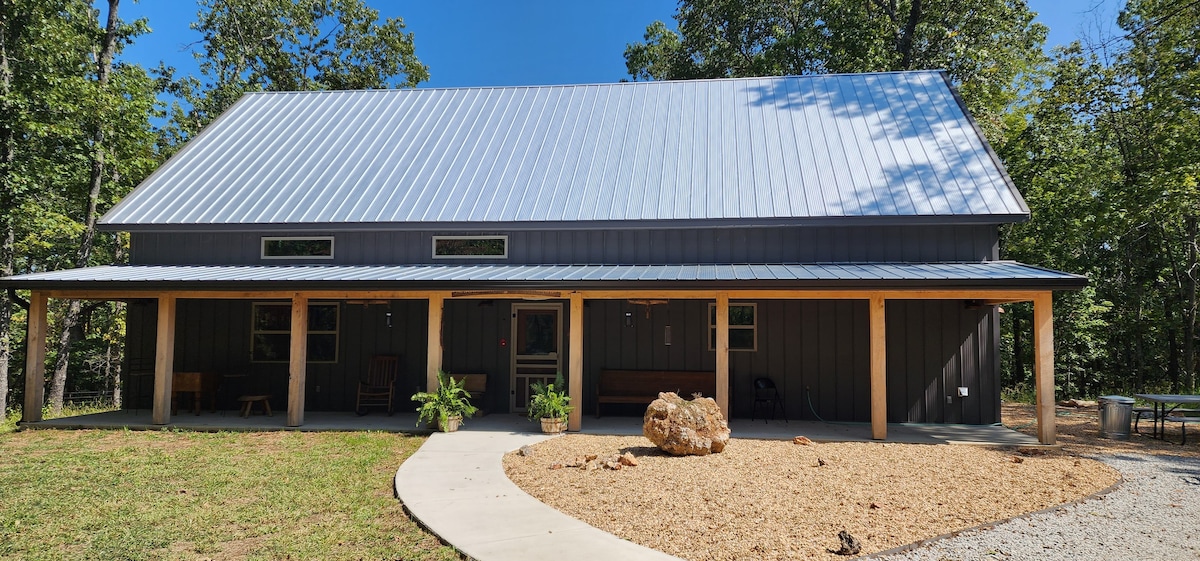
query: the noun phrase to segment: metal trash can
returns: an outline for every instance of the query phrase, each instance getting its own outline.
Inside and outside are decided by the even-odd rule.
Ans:
[[[1134,399],[1127,397],[1115,395],[1098,397],[1099,413],[1099,437],[1120,440],[1128,440],[1130,436],[1131,421]]]

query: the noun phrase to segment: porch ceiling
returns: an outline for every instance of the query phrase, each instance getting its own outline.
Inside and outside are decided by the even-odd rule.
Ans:
[[[41,290],[114,290],[147,291],[210,290],[424,290],[555,289],[562,290],[661,289],[676,290],[732,288],[745,289],[955,289],[1072,290],[1087,286],[1086,277],[1010,261],[965,263],[809,263],[647,265],[538,265],[486,264],[345,266],[339,265],[223,265],[219,266],[159,265],[101,266],[21,275],[0,279],[0,287]]]

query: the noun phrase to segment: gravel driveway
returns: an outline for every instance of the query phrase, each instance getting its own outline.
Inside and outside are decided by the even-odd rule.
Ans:
[[[1200,459],[1158,455],[1119,454],[1094,457],[1121,471],[1124,481],[1114,492],[1092,500],[1000,524],[989,530],[975,531],[938,541],[916,550],[878,558],[896,561],[965,561],[1003,559],[1024,560],[1061,560],[1200,559]]]

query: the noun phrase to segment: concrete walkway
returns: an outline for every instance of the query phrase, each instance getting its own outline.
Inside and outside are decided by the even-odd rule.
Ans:
[[[469,557],[481,561],[555,561],[563,559],[609,561],[674,560],[678,558],[618,538],[555,510],[522,491],[506,477],[501,460],[504,453],[551,438],[544,435],[525,432],[463,430],[456,433],[434,433],[416,453],[402,464],[395,477],[395,492],[409,512],[428,529]]]

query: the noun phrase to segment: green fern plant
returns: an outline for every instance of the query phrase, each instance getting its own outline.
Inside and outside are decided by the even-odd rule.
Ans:
[[[528,416],[530,420],[546,418],[563,419],[575,408],[569,404],[571,398],[567,394],[561,372],[556,375],[556,380],[548,385],[538,381],[531,385],[531,399],[528,410]]]
[[[438,370],[438,389],[433,392],[418,392],[411,397],[412,400],[421,404],[418,410],[418,427],[423,423],[433,424],[437,423],[439,427],[443,427],[449,418],[456,416],[466,418],[474,415],[478,409],[469,402],[471,395],[464,387],[464,381],[457,381],[449,377],[444,371]]]

